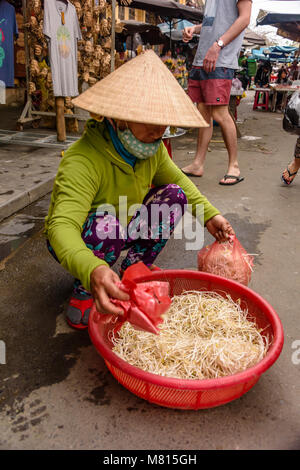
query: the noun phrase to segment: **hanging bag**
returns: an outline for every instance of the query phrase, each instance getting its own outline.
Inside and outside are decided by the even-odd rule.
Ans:
[[[287,103],[284,113],[283,124],[283,129],[287,132],[298,135],[300,135],[300,90],[295,91]]]

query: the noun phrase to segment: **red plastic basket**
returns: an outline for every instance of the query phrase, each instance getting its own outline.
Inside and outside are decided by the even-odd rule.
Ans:
[[[135,281],[142,282],[157,280],[170,282],[170,296],[177,295],[189,290],[213,291],[225,296],[229,294],[234,301],[240,300],[242,309],[248,309],[249,317],[253,317],[258,327],[264,329],[264,334],[268,334],[271,341],[267,354],[259,363],[243,372],[221,378],[200,380],[168,378],[147,372],[131,365],[121,359],[112,351],[111,334],[116,325],[110,318],[104,315],[100,315],[95,311],[91,312],[89,322],[89,333],[92,341],[97,350],[103,357],[108,368],[115,378],[125,387],[133,393],[146,400],[161,406],[180,409],[201,409],[219,406],[238,398],[252,388],[266,370],[271,367],[278,358],[282,350],[284,340],[282,324],[274,309],[260,296],[250,289],[236,282],[211,274],[196,271],[174,270],[167,270],[154,272]]]

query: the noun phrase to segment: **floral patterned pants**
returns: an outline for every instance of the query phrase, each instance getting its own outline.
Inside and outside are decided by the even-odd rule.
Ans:
[[[170,235],[172,235],[177,224],[180,220],[186,207],[187,199],[182,189],[177,185],[171,184],[151,189],[144,199],[142,209],[137,211],[130,221],[126,230],[122,226],[117,218],[113,215],[106,213],[96,212],[90,213],[84,224],[82,234],[82,238],[88,248],[92,250],[95,256],[106,261],[110,267],[117,261],[120,255],[122,250],[128,250],[127,256],[123,261],[121,265],[121,271],[135,263],[141,261],[149,267],[151,266],[166,244]],[[75,291],[82,293],[85,292],[79,280],[75,280]],[[57,259],[53,249],[48,242],[48,248],[51,254]],[[163,207],[166,209],[164,217],[163,213]],[[153,211],[154,206],[157,211]],[[159,215],[154,217],[154,213]]]

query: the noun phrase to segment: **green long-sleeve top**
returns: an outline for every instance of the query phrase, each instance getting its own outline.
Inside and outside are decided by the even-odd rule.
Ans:
[[[142,204],[144,198],[149,191],[152,185],[159,186],[167,184],[176,184],[182,188],[196,216],[196,208],[199,204],[204,206],[204,223],[219,213],[208,201],[174,163],[169,156],[165,146],[161,144],[156,154],[147,160],[138,160],[133,168],[116,152],[104,122],[100,123],[94,120],[88,120],[83,136],[66,151],[60,163],[54,184],[48,214],[45,220],[45,233],[61,264],[67,271],[80,280],[85,288],[90,290],[90,275],[95,268],[101,265],[108,265],[105,261],[97,258],[85,244],[81,237],[83,225],[89,213],[96,210],[103,204],[113,205],[117,218],[120,212],[119,203],[119,196],[127,196],[127,207],[129,208],[134,204]],[[127,224],[132,217],[128,216]]]

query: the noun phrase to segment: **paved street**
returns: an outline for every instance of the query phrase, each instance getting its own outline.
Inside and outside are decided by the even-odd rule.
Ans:
[[[248,393],[239,399],[218,408],[195,411],[172,410],[153,405],[131,394],[114,379],[91,343],[87,332],[74,331],[66,325],[64,311],[72,286],[72,278],[49,255],[42,235],[43,219],[46,214],[50,197],[49,193],[0,223],[0,276],[1,306],[0,340],[6,345],[6,364],[0,364],[0,449],[186,449],[300,449],[300,353],[292,347],[296,340],[300,341],[299,301],[300,295],[299,203],[300,199],[300,174],[290,187],[283,186],[280,179],[281,172],[292,157],[296,138],[282,131],[282,114],[252,111],[253,93],[238,108],[239,125],[243,136],[239,141],[240,166],[245,181],[233,187],[222,187],[217,183],[226,172],[227,155],[217,128],[210,146],[204,177],[192,179],[198,187],[232,224],[241,242],[249,253],[255,254],[255,267],[250,287],[264,297],[277,311],[282,321],[285,334],[285,344],[280,358]],[[196,252],[184,250],[184,240],[170,240],[156,263],[163,268],[197,268]],[[181,168],[192,158],[197,134],[193,131],[173,141],[174,160]],[[5,191],[15,190],[13,177],[7,184]],[[36,160],[43,153],[40,149],[34,153]],[[206,234],[205,243],[213,242],[212,237]]]

